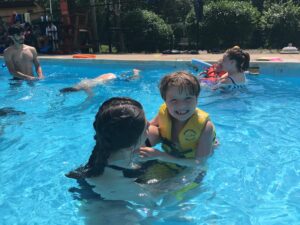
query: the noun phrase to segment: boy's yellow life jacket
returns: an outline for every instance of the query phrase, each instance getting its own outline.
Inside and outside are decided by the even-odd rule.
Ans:
[[[179,139],[179,147],[172,146],[171,137],[172,124],[171,119],[166,105],[165,103],[160,107],[158,117],[159,129],[162,140],[163,145],[162,146],[163,148],[168,154],[183,158],[195,158],[195,154],[198,143],[201,135],[205,127],[208,120],[210,121],[209,114],[197,108],[194,113],[182,129],[179,134],[178,141]]]

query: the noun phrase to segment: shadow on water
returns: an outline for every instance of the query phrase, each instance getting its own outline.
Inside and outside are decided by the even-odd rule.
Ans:
[[[53,113],[68,115],[81,114],[82,112],[91,111],[95,111],[95,114],[101,104],[101,102],[105,100],[104,96],[100,95],[87,96],[83,99],[73,103],[75,104],[73,105],[67,105],[69,100],[75,97],[70,94],[66,95],[64,94],[58,93],[55,100],[50,103],[50,107],[48,113],[49,114],[53,115]]]
[[[10,125],[15,125],[20,124],[22,123],[15,119],[11,122],[10,123],[8,119],[7,121],[7,117],[18,116],[25,115],[26,113],[22,111],[16,110],[12,107],[2,107],[4,108],[0,108],[0,135],[1,137],[4,133],[5,128]],[[0,142],[1,144],[1,140],[0,138]],[[5,117],[5,121],[4,119]]]
[[[198,224],[197,217],[189,215],[200,205],[195,199],[200,193],[204,193],[203,201],[211,199],[214,195],[208,191],[206,187],[201,183],[198,187],[191,189],[183,194],[184,198],[180,199],[176,198],[178,189],[174,185],[175,183],[168,181],[168,185],[159,185],[162,189],[169,187],[171,191],[167,191],[157,199],[155,204],[146,205],[140,205],[136,203],[118,200],[113,201],[104,199],[98,194],[93,191],[93,186],[89,185],[85,180],[77,180],[78,186],[69,188],[69,191],[72,195],[73,199],[77,202],[78,210],[79,215],[84,218],[86,225],[98,225],[100,220],[102,224],[119,225],[121,220],[123,225],[127,225],[138,224],[142,225],[177,224]],[[177,177],[174,181],[179,182]],[[201,176],[201,181],[204,177]]]
[[[22,115],[26,114],[25,112],[16,110],[12,107],[2,107],[4,108],[0,108],[0,116],[4,116],[15,115]]]
[[[191,191],[190,196],[191,197],[169,206],[158,205],[152,207],[135,204],[134,202],[103,200],[99,195],[95,197],[95,194],[82,193],[82,189],[81,191],[80,198],[78,194],[74,194],[75,188],[68,189],[72,193],[77,202],[79,199],[78,209],[79,215],[85,218],[85,225],[98,225],[100,220],[102,224],[119,225],[121,220],[123,225],[143,225],[176,224],[185,224],[187,225],[198,224],[197,217],[189,215],[194,210],[199,207],[199,203],[189,201],[203,191],[201,188]],[[85,199],[81,198],[84,196]]]

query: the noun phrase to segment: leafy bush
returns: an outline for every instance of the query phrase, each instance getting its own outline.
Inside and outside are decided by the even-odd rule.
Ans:
[[[129,12],[124,16],[123,21],[124,34],[126,41],[128,51],[133,52],[142,52],[140,51],[154,52],[158,50],[162,50],[170,47],[173,34],[171,27],[164,22],[164,20],[154,13],[146,10],[137,9]]]
[[[251,43],[253,31],[257,29],[260,14],[255,7],[248,2],[232,1],[220,1],[218,2],[212,2],[204,6],[204,20],[202,24],[201,23],[203,39],[202,40],[207,49],[219,48],[223,49],[238,45],[242,47],[248,47]]]
[[[149,9],[149,11],[152,11],[163,18],[168,24],[174,24],[182,22],[184,22],[186,16],[193,6],[193,0],[156,0],[154,1],[148,1]]]
[[[181,38],[186,37],[186,31],[185,22],[186,16],[188,13],[193,7],[193,0],[149,0],[147,5],[149,10],[154,12],[162,18],[163,18],[166,23],[170,25],[173,31],[174,37],[173,43],[175,48],[177,47],[178,42],[180,42]]]
[[[294,2],[292,3],[300,5],[300,0],[264,0],[263,2],[264,8],[265,10],[269,9],[272,5],[277,4],[283,4],[289,2]],[[262,1],[260,0],[255,0],[258,1]]]
[[[273,4],[268,10],[264,11],[261,20],[261,27],[263,34],[265,38],[265,45],[268,47],[277,48],[281,48],[285,46],[291,41],[294,45],[300,45],[300,7],[295,5],[291,1],[281,5],[277,4]]]

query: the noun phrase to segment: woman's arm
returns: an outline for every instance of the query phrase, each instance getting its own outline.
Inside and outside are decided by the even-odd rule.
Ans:
[[[159,125],[158,119],[158,115],[156,115],[150,122],[151,125],[158,127]]]
[[[194,159],[178,158],[170,155],[165,152],[162,152],[153,148],[146,147],[142,147],[138,150],[137,150],[140,157],[140,160],[143,161],[154,160],[154,159],[170,163],[174,163],[178,165],[189,167],[196,167],[202,164],[211,153],[212,153],[213,141],[214,134],[213,133],[213,127],[212,122],[208,121],[205,127],[203,132],[200,137],[198,146],[197,147],[195,157]]]

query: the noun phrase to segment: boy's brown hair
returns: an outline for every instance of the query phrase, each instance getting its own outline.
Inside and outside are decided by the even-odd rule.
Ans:
[[[175,87],[179,88],[179,92],[183,92],[184,91],[189,94],[198,97],[200,93],[200,85],[196,77],[189,73],[184,71],[178,71],[164,76],[160,82],[159,87],[161,96],[165,101],[166,99],[166,94],[167,90],[171,87]]]

